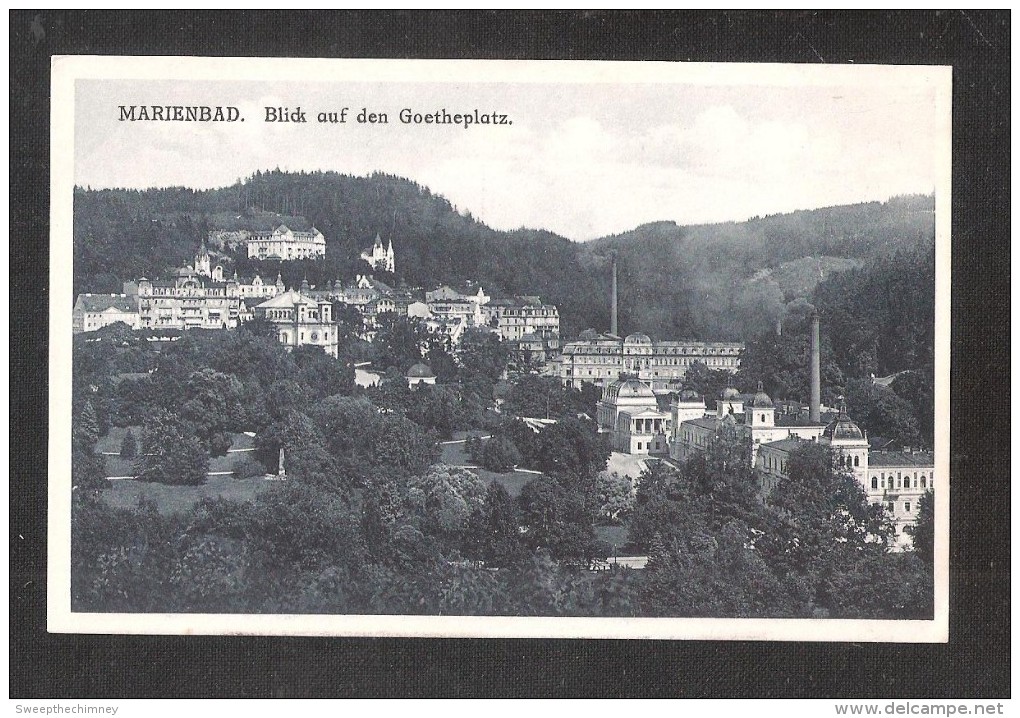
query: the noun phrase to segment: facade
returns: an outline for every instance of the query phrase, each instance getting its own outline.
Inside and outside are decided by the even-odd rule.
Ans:
[[[257,274],[252,278],[239,278],[235,272],[233,279],[238,282],[238,287],[239,293],[242,298],[270,298],[282,293],[286,290],[280,274],[278,273],[275,283],[264,282],[262,278]]]
[[[438,320],[458,320],[466,326],[476,326],[483,325],[486,321],[486,316],[482,308],[491,300],[480,287],[476,294],[463,294],[447,286],[443,286],[436,290],[426,292],[426,303],[430,316]]]
[[[369,263],[374,270],[386,271],[391,273],[395,273],[395,254],[393,248],[392,239],[390,239],[387,247],[384,247],[380,236],[378,233],[372,247],[362,250],[361,257],[364,261]]]
[[[247,240],[248,257],[263,260],[281,260],[286,261],[313,258],[325,255],[326,243],[324,235],[313,227],[308,231],[295,231],[282,224],[270,233],[252,233]]]
[[[238,281],[234,279],[224,280],[222,266],[212,266],[210,256],[203,241],[195,257],[193,267],[186,267],[176,270],[170,280],[150,280],[143,277],[134,282],[125,282],[125,290],[137,299],[139,328],[202,329],[221,329],[236,328],[241,320],[241,296]]]
[[[132,329],[137,329],[139,325],[138,297],[125,294],[79,294],[72,311],[72,330],[73,334],[95,331],[118,322],[122,322]]]
[[[631,454],[655,454],[664,455],[668,453],[668,440],[671,429],[671,417],[669,412],[662,409],[658,398],[650,387],[636,379],[624,377],[607,385],[597,406],[597,421],[599,433],[608,433],[613,451]]]
[[[701,362],[711,369],[721,369],[735,373],[739,367],[740,354],[744,347],[743,343],[733,342],[654,341],[644,334],[632,334],[623,339],[609,334],[598,335],[587,331],[582,339],[563,345],[561,361],[561,379],[565,385],[580,388],[585,382],[603,386],[617,379],[622,373],[633,374],[643,382],[681,380],[694,362]]]
[[[318,301],[303,295],[296,290],[289,290],[254,307],[254,316],[264,318],[275,326],[279,341],[290,350],[296,347],[308,345],[321,347],[325,352],[334,358],[338,356],[338,330],[332,319],[332,305],[330,301]]]
[[[672,404],[672,433],[669,448],[671,458],[683,460],[707,448],[721,431],[728,430],[751,443],[752,459],[761,479],[761,488],[765,494],[775,489],[787,474],[790,455],[806,444],[814,443],[829,447],[839,468],[850,472],[863,487],[870,503],[884,508],[895,529],[895,547],[903,549],[910,545],[912,539],[905,529],[916,521],[920,497],[928,490],[934,488],[934,455],[929,451],[871,451],[866,433],[854,422],[843,407],[824,426],[805,420],[799,411],[776,415],[772,400],[760,389],[755,395],[738,394],[733,388],[725,390],[719,400],[714,415],[695,417],[699,407],[693,396],[684,391]]]
[[[725,389],[716,403],[716,411],[712,415],[697,417],[693,416],[704,404],[703,400],[700,404],[686,392],[687,402],[675,401],[672,406],[674,419],[670,447],[670,456],[677,460],[685,460],[697,452],[703,451],[712,442],[719,431],[725,428],[732,429],[739,437],[749,440],[752,445],[752,460],[756,459],[760,447],[771,443],[795,437],[814,442],[824,431],[826,425],[807,422],[799,415],[777,414],[773,403],[759,384],[759,391],[754,394],[742,394],[732,388]]]
[[[520,296],[507,300],[492,300],[484,306],[484,321],[499,334],[500,338],[509,345],[512,353],[517,359],[530,358],[542,361],[560,352],[560,317],[556,306],[542,303],[538,296]]]

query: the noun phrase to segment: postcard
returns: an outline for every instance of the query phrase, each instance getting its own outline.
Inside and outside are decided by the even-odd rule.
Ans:
[[[951,70],[947,67],[563,61],[379,60],[59,56],[52,59],[52,120],[48,630],[59,633],[588,638],[940,642],[948,641]]]

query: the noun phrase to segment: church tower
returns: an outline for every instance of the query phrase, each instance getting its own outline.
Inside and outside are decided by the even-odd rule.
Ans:
[[[197,274],[207,277],[211,277],[211,259],[205,244],[205,240],[203,238],[198,252],[195,256],[194,263],[194,269]]]

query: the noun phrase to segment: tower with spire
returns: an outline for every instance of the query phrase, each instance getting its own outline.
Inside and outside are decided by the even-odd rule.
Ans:
[[[385,248],[378,232],[372,247],[364,250],[361,254],[361,258],[367,262],[375,269],[386,271],[391,273],[395,273],[395,255],[393,247],[392,238],[389,239],[388,244]]]
[[[207,277],[211,277],[211,258],[207,249],[204,237],[201,242],[200,247],[194,258],[194,269],[196,274]]]

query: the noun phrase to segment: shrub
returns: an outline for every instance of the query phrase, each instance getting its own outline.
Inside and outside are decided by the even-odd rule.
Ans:
[[[249,479],[266,475],[267,471],[261,462],[253,458],[249,458],[236,465],[234,469],[234,477],[238,479]]]
[[[137,441],[132,431],[129,429],[125,434],[122,440],[120,450],[120,457],[126,459],[134,459],[137,455]]]

